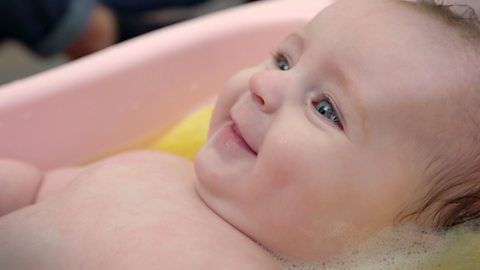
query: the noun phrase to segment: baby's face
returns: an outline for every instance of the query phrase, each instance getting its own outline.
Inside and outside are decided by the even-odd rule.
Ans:
[[[424,195],[425,189],[423,170],[425,163],[416,138],[431,135],[427,132],[436,125],[429,122],[442,110],[443,91],[437,90],[449,82],[448,73],[440,70],[449,60],[438,56],[442,48],[433,45],[441,35],[440,26],[426,15],[412,10],[397,1],[373,0],[345,0],[338,2],[321,13],[302,30],[286,38],[279,48],[279,56],[235,76],[220,95],[212,120],[209,140],[197,158],[198,192],[208,206],[228,222],[267,248],[284,256],[302,260],[320,260],[338,253],[352,243],[394,223],[400,212]]]

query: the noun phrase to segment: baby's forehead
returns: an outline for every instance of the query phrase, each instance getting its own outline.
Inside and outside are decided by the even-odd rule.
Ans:
[[[328,59],[328,64],[336,63],[343,68],[374,73],[376,77],[380,73],[394,69],[398,73],[411,70],[410,66],[421,67],[430,69],[444,63],[438,60],[451,53],[441,40],[446,38],[438,24],[422,17],[394,1],[363,0],[359,1],[343,0],[317,15],[300,33],[305,37],[308,49],[314,52],[308,56],[315,59],[323,60]],[[429,24],[435,24],[432,28]]]
[[[388,41],[394,41],[400,44],[402,41],[417,42],[420,40],[437,43],[439,38],[445,37],[441,32],[441,28],[439,24],[423,14],[411,8],[405,6],[403,1],[379,0],[361,0],[357,1],[347,0],[340,0],[335,3],[321,12],[302,30],[312,42],[322,42],[326,39],[342,39],[339,43],[349,42],[364,43]]]
[[[448,26],[428,11],[414,3],[401,0],[340,0],[319,14],[302,30],[311,46],[331,57],[346,55],[351,58],[362,56],[364,57],[358,61],[368,65],[378,60],[383,60],[387,63],[392,63],[396,56],[400,60],[411,61],[411,66],[424,64],[426,69],[440,68],[444,70],[451,68],[456,69],[472,63],[470,54],[480,55],[480,43],[476,41],[476,46],[469,46],[470,50],[466,50],[468,44],[454,27]],[[350,54],[346,54],[339,49],[349,49]],[[477,47],[476,51],[470,49]],[[445,61],[437,61],[441,58]],[[437,74],[441,76],[442,71]],[[365,58],[369,58],[367,62]]]

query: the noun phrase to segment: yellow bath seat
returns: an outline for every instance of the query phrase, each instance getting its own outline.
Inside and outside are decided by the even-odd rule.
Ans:
[[[160,137],[150,148],[156,150],[164,151],[176,154],[184,157],[193,160],[205,142],[206,142],[210,120],[214,105],[212,104],[191,114],[182,120],[175,126]]]
[[[480,233],[476,232],[460,232],[444,251],[434,258],[432,262],[428,263],[428,267],[425,267],[425,270],[480,270]]]

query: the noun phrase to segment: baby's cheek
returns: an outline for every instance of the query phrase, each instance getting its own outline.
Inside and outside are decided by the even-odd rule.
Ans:
[[[240,71],[230,78],[220,92],[218,96],[212,118],[210,129],[210,134],[214,131],[219,128],[219,126],[230,119],[230,111],[233,106],[240,100],[242,96],[248,95],[249,91],[249,85],[250,77],[257,72],[262,69],[265,65],[261,64],[260,65]]]
[[[307,165],[304,161],[298,150],[291,147],[286,143],[284,144],[278,144],[274,149],[262,151],[265,154],[261,156],[257,167],[262,175],[262,179],[264,179],[273,187],[281,189],[282,188],[286,188],[304,178],[307,173]]]
[[[237,73],[228,80],[226,84],[223,88],[219,95],[219,100],[224,100],[228,99],[231,102],[237,99],[241,95],[245,92],[249,90],[250,78],[256,73],[262,70],[264,65],[258,65],[241,71]]]

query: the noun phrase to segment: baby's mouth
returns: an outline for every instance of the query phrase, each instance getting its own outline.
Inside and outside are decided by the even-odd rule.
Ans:
[[[232,127],[233,132],[241,139],[248,150],[255,155],[257,155],[257,153],[242,135],[235,122],[233,122]]]

